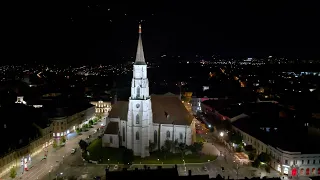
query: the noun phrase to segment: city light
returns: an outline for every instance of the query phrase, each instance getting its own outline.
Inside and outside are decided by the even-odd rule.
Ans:
[[[220,136],[223,137],[224,136],[224,132],[220,132]]]

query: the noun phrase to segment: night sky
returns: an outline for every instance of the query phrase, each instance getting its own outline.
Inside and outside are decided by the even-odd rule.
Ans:
[[[295,4],[293,2],[272,4],[267,1],[223,1],[224,3],[211,2],[206,4],[195,1],[191,4],[166,2],[159,4],[140,4],[134,0],[135,4],[23,4],[7,5],[2,11],[3,44],[2,63],[38,62],[50,63],[109,63],[130,61],[135,56],[138,34],[138,24],[142,19],[143,40],[146,58],[148,60],[157,60],[161,55],[174,56],[179,56],[183,59],[195,60],[197,54],[207,60],[214,54],[224,57],[233,57],[238,58],[247,57],[280,56],[308,58],[320,58],[319,13],[316,8],[316,4],[299,3]]]

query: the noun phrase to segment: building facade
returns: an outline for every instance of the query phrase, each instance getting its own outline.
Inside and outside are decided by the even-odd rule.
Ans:
[[[262,152],[269,154],[271,158],[270,166],[276,170],[286,175],[295,177],[300,176],[320,176],[320,154],[304,154],[300,152],[293,152],[285,151],[281,149],[264,143],[260,140],[254,137],[234,126],[233,125],[233,129],[240,134],[243,138],[244,143],[248,145],[252,145],[256,150],[258,155]]]
[[[164,146],[165,140],[176,141],[190,145],[192,142],[192,133],[195,132],[194,124],[192,116],[185,108],[179,97],[170,95],[166,96],[154,95],[156,96],[150,96],[149,91],[149,82],[147,76],[147,65],[145,61],[141,36],[141,26],[139,26],[139,36],[136,59],[133,68],[133,76],[131,84],[131,96],[129,97],[129,101],[120,101],[114,104],[108,118],[106,131],[103,140],[103,146],[116,147],[122,146],[133,150],[135,156],[139,156],[144,157],[149,156],[149,149],[150,143],[153,143],[156,150],[163,146]]]
[[[82,111],[69,116],[58,117],[52,118],[50,119],[52,123],[53,130],[52,132],[52,136],[55,138],[59,138],[59,137],[68,135],[70,132],[74,132],[77,128],[81,128],[82,126],[83,125],[88,123],[90,119],[91,119],[94,117],[95,113],[95,106],[92,106]]]
[[[47,148],[51,143],[52,145],[52,125],[51,125],[45,128],[40,128],[40,130],[43,136],[33,141],[29,144],[26,146],[16,150],[12,151],[11,152],[0,157],[0,177],[1,177],[10,172],[11,167],[20,167],[21,165],[21,160],[27,158],[31,158],[36,155],[42,153],[44,157],[48,152]]]
[[[101,101],[91,101],[90,103],[95,106],[95,112],[98,113],[108,113],[111,109],[112,105],[111,107],[111,102],[105,101],[99,100]]]

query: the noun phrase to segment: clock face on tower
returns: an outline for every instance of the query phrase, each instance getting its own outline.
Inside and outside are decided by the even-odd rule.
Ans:
[[[140,106],[140,104],[136,104],[136,108],[139,108]]]

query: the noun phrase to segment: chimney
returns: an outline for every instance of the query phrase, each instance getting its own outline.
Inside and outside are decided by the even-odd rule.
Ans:
[[[192,176],[192,171],[190,170],[188,170],[188,176]]]

